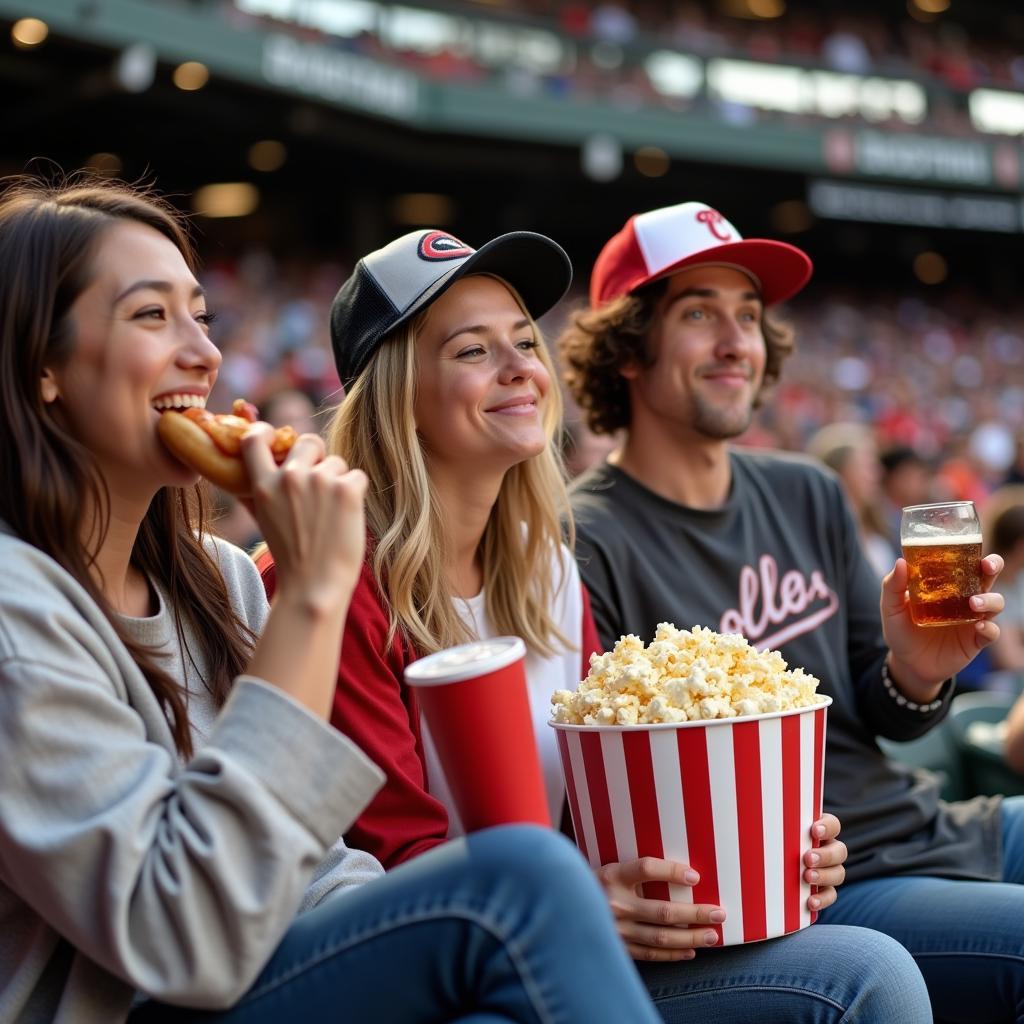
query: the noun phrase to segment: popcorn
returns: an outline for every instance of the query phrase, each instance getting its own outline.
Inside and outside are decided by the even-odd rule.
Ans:
[[[660,623],[649,646],[633,635],[622,636],[611,652],[591,656],[589,673],[575,691],[559,690],[552,695],[552,717],[556,723],[576,725],[635,725],[720,719],[794,709],[822,703],[824,699],[815,692],[820,681],[800,668],[790,670],[778,650],[758,651],[739,634],[720,634],[700,625],[684,631],[669,623]]]

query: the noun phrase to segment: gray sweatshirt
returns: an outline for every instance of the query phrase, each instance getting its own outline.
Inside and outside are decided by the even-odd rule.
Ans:
[[[181,1005],[216,1009],[231,1005],[248,989],[298,912],[341,885],[380,873],[373,858],[347,851],[337,840],[382,785],[383,775],[353,743],[275,688],[253,677],[239,676],[227,705],[216,715],[200,679],[204,667],[184,664],[164,594],[157,617],[127,621],[134,636],[166,648],[166,668],[186,678],[197,754],[186,764],[179,760],[165,716],[144,677],[103,615],[80,586],[50,558],[0,526],[0,807],[0,1024],[56,1022],[109,1024],[124,1021],[138,993]],[[235,611],[257,632],[267,613],[262,587],[252,562],[238,549],[218,541],[215,550]]]

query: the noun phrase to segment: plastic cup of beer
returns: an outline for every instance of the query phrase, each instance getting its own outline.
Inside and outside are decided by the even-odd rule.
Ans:
[[[970,598],[981,592],[982,534],[979,520],[973,501],[959,501],[905,507],[902,511],[901,530],[901,547],[909,572],[910,613],[918,626],[946,626],[977,621],[981,616],[970,608]]]

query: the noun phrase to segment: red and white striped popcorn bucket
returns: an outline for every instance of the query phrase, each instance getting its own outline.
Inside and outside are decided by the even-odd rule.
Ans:
[[[652,855],[690,865],[701,877],[696,887],[645,882],[647,897],[723,906],[728,919],[717,927],[720,945],[732,945],[780,936],[809,926],[818,916],[806,907],[813,888],[803,880],[802,854],[813,845],[809,828],[821,815],[827,695],[819,704],[795,710],[697,722],[628,726],[583,726],[554,723],[577,842],[593,867]]]

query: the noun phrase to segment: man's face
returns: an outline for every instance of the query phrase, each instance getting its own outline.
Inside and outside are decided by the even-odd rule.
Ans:
[[[754,283],[744,273],[727,267],[707,266],[686,269],[670,277],[647,340],[650,365],[625,367],[621,372],[630,382],[633,421],[645,416],[677,425],[683,432],[721,441],[742,434],[750,424],[754,403],[764,376],[766,348],[761,325],[762,304]]]

